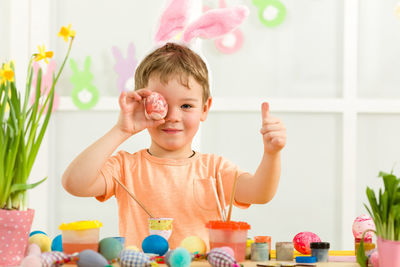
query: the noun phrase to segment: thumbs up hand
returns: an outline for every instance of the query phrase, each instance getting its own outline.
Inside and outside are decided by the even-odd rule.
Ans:
[[[264,148],[264,152],[270,154],[274,154],[280,151],[285,146],[286,142],[286,129],[281,120],[278,118],[271,116],[269,112],[269,105],[267,102],[263,102],[261,107],[262,121],[262,127],[260,131],[263,137]]]

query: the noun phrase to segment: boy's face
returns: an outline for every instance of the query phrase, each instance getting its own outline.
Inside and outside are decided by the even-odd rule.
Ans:
[[[192,149],[191,146],[192,140],[198,130],[200,122],[206,119],[211,102],[210,98],[203,106],[202,99],[203,90],[200,84],[197,83],[194,78],[190,77],[188,82],[190,89],[181,84],[179,76],[172,76],[170,80],[165,84],[161,83],[158,75],[151,75],[148,84],[147,89],[157,92],[163,95],[168,104],[168,112],[165,118],[165,123],[155,128],[147,128],[152,138],[152,149],[157,149],[164,152],[169,151],[182,152],[182,155],[191,154]]]

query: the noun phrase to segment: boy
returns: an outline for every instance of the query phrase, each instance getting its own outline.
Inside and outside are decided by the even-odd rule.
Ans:
[[[126,237],[126,244],[140,247],[143,240],[148,234],[148,216],[113,179],[119,179],[155,216],[173,218],[173,230],[169,242],[171,248],[176,248],[185,237],[196,235],[201,237],[208,245],[208,232],[205,226],[206,221],[220,219],[210,177],[220,175],[225,194],[224,198],[228,204],[235,175],[238,174],[238,182],[235,197],[234,205],[245,208],[254,203],[266,203],[272,199],[277,189],[280,173],[280,151],[286,143],[286,131],[280,119],[269,116],[269,108],[267,103],[262,103],[262,125],[261,132],[264,144],[264,154],[256,173],[252,175],[241,170],[224,158],[211,154],[202,154],[191,149],[192,140],[197,131],[201,121],[206,120],[212,101],[209,90],[207,67],[201,58],[187,47],[172,43],[168,43],[147,56],[138,67],[135,74],[135,92],[122,92],[119,98],[120,112],[118,121],[112,129],[74,159],[63,175],[62,182],[65,189],[71,194],[83,197],[93,196],[103,202],[115,194],[119,209],[119,227],[120,235]],[[156,121],[145,118],[143,101],[153,91],[162,94],[168,103],[168,113],[164,119]],[[133,154],[120,150],[116,155],[111,156],[115,149],[127,139],[146,128],[151,136],[151,146]]]

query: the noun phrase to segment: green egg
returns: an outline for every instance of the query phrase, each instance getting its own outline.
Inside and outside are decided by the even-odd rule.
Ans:
[[[105,238],[100,241],[99,246],[99,251],[107,260],[111,260],[117,258],[122,250],[123,248],[121,242],[116,239],[112,237],[108,237],[110,238]]]

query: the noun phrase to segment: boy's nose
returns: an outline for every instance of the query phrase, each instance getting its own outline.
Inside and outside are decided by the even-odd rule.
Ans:
[[[178,108],[170,108],[169,106],[167,114],[165,118],[166,121],[173,122],[180,121],[181,116],[180,111]]]

